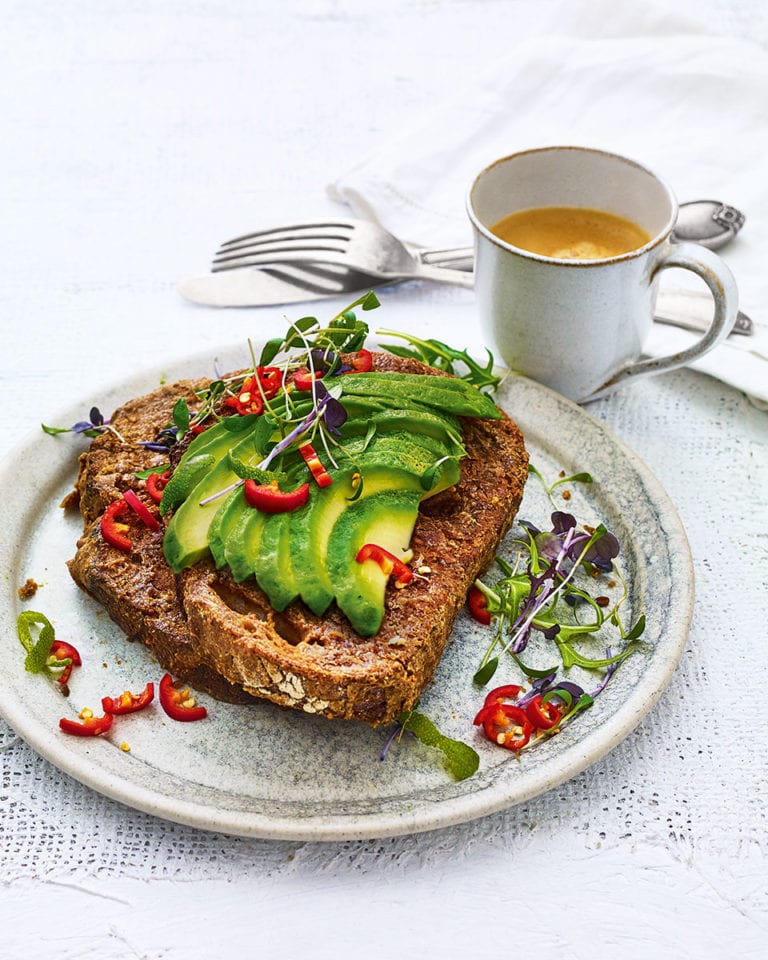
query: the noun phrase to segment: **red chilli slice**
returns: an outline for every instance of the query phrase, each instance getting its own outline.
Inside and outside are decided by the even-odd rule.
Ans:
[[[160,522],[150,511],[146,506],[133,491],[129,489],[124,492],[123,497],[130,507],[148,528],[155,531],[160,529]]]

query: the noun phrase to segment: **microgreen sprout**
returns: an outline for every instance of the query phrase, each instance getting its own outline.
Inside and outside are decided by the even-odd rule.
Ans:
[[[619,611],[627,596],[627,585],[612,563],[619,552],[619,541],[603,526],[579,529],[572,514],[554,511],[551,518],[552,530],[544,531],[525,521],[521,521],[522,535],[514,541],[520,551],[513,565],[501,557],[496,560],[502,574],[491,586],[478,579],[474,585],[485,595],[488,610],[495,619],[494,636],[473,679],[477,685],[485,685],[495,673],[502,655],[509,654],[529,677],[550,674],[525,668],[520,659],[535,631],[554,643],[565,671],[575,665],[588,669],[601,669],[617,664],[632,651],[644,628],[644,618],[640,617],[631,630],[625,630]],[[588,657],[573,646],[577,641],[601,631],[607,625],[616,628],[624,646],[617,655],[600,658]],[[623,587],[622,595],[612,603],[602,596],[595,598],[590,591],[594,574],[610,572]]]
[[[553,506],[557,507],[554,498],[554,493],[557,488],[563,485],[571,483],[585,483],[590,484],[594,482],[592,476],[586,472],[581,472],[566,476],[565,471],[561,471],[557,479],[552,484],[548,484],[542,473],[532,464],[528,463],[528,472],[536,477],[543,486],[548,497]],[[563,499],[570,499],[570,495],[569,491],[563,491]]]
[[[45,434],[56,435],[67,433],[80,434],[92,438],[108,431],[113,433],[121,442],[125,442],[121,435],[111,424],[110,420],[104,418],[98,407],[94,406],[89,411],[88,420],[80,421],[67,428],[55,427],[44,424],[40,425]]]
[[[153,452],[167,453],[175,444],[178,438],[178,428],[174,426],[169,425],[158,432],[152,441],[140,441],[136,444],[147,450]]]
[[[393,336],[404,340],[412,346],[406,347],[395,345],[384,345],[389,352],[397,356],[416,359],[428,365],[464,379],[479,389],[488,388],[493,392],[502,378],[494,372],[495,362],[492,353],[486,349],[487,361],[484,366],[470,356],[467,350],[458,350],[436,339],[421,339],[406,333],[384,329],[376,331],[377,336]]]

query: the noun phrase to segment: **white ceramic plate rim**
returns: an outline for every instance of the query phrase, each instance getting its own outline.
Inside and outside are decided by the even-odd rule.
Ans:
[[[131,777],[131,765],[125,765],[126,775],[118,780],[106,773],[99,759],[101,743],[62,736],[30,715],[26,698],[29,694],[21,650],[16,639],[17,587],[20,581],[19,542],[25,523],[44,491],[44,481],[32,487],[18,484],[18,466],[44,445],[51,473],[69,470],[74,478],[76,448],[35,432],[10,455],[0,477],[0,546],[9,594],[0,611],[0,628],[8,651],[2,658],[4,681],[0,690],[0,714],[34,750],[65,773],[91,788],[140,811],[199,828],[238,835],[297,840],[342,840],[407,834],[454,825],[522,803],[574,777],[610,751],[628,735],[655,704],[671,677],[687,641],[693,606],[693,572],[689,547],[681,522],[666,493],[640,458],[586,411],[544,387],[521,377],[510,377],[500,400],[530,437],[563,419],[578,436],[593,436],[634,479],[633,488],[626,491],[625,508],[631,510],[632,498],[643,497],[660,519],[665,533],[657,548],[673,575],[664,600],[667,617],[638,683],[611,714],[557,753],[553,751],[531,776],[510,784],[502,775],[489,782],[466,780],[454,796],[438,800],[416,795],[410,801],[384,799],[374,811],[304,815],[290,807],[283,816],[221,807],[183,796],[184,780],[178,782],[181,792],[149,788]],[[104,411],[156,387],[162,377],[169,381],[202,374],[212,366],[212,351],[182,360],[170,370],[154,371],[130,378],[99,398]],[[79,420],[91,403],[86,401],[80,406],[51,418],[50,423],[65,424]],[[242,344],[218,351],[218,357],[242,357]],[[34,678],[40,685],[40,696],[59,697],[41,678]]]

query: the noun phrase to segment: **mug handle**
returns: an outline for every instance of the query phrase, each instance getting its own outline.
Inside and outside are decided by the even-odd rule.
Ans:
[[[684,366],[713,349],[727,337],[733,327],[738,311],[738,293],[733,275],[722,259],[707,249],[695,243],[684,242],[671,245],[654,267],[649,282],[653,283],[663,270],[674,267],[689,270],[703,279],[713,296],[715,309],[711,324],[703,336],[689,348],[669,356],[643,359],[627,365],[581,403],[597,399],[612,391],[619,384],[638,377],[656,374]]]

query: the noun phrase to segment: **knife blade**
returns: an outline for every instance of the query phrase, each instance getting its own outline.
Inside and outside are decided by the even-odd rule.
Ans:
[[[179,282],[177,290],[185,299],[198,304],[216,307],[244,307],[271,306],[343,297],[353,298],[369,289],[393,284],[362,274],[352,274],[344,268],[327,265],[312,267],[305,265],[299,268],[286,267],[265,269],[245,269],[207,275]],[[660,289],[657,296],[654,321],[701,333],[709,327],[712,315],[712,299],[707,293],[685,290],[668,290]],[[739,311],[730,334],[752,335],[753,323],[747,315]]]

